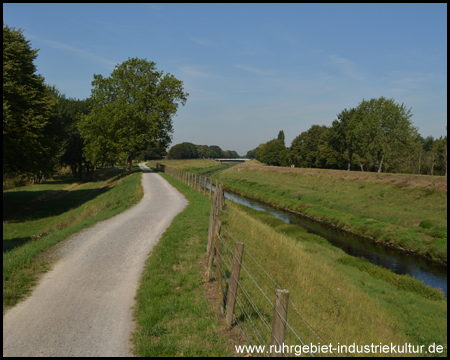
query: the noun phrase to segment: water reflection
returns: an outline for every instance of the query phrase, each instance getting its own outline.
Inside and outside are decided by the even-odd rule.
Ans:
[[[387,248],[375,243],[333,227],[313,221],[300,215],[277,209],[257,201],[251,200],[236,194],[226,191],[224,196],[228,199],[260,211],[264,211],[287,223],[301,226],[309,232],[320,236],[326,239],[334,246],[340,248],[349,255],[356,257],[362,257],[374,264],[390,269],[395,273],[400,274],[408,274],[412,277],[422,281],[426,284],[435,288],[441,288],[447,297],[447,270],[445,266],[441,266],[425,259],[411,255],[406,254]],[[212,190],[215,191],[215,185]]]

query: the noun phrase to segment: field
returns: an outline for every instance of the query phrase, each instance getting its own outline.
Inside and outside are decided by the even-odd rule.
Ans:
[[[70,176],[61,176],[43,183],[30,186],[19,187],[12,190],[3,192],[3,308],[14,305],[28,293],[37,280],[40,274],[48,270],[53,260],[52,253],[52,247],[72,234],[99,221],[109,218],[123,211],[139,201],[143,197],[142,187],[140,182],[141,174],[139,167],[135,166],[133,172],[127,176],[123,176],[123,168],[112,168],[95,171],[96,181],[77,182]]]
[[[214,160],[193,159],[185,160],[160,160],[156,161],[156,162],[179,169],[199,174],[200,173],[205,173],[210,171],[227,167],[229,165],[226,163],[220,163]],[[152,164],[152,162],[149,163]]]
[[[251,162],[242,164],[212,175],[224,183],[226,188],[241,194],[282,208],[301,213],[310,217],[330,223],[359,235],[370,238],[405,251],[413,252],[443,262],[447,262],[447,179],[440,177],[368,173],[318,169],[297,169],[263,166]]]

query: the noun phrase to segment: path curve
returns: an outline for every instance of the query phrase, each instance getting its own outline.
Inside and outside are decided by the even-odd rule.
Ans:
[[[28,298],[11,309],[3,316],[3,356],[132,356],[129,338],[135,326],[132,320],[132,309],[140,275],[143,269],[146,258],[172,220],[188,203],[184,196],[159,175],[140,163],[142,171],[143,199],[135,206],[112,218],[98,223],[94,226],[80,232],[64,242],[60,250],[61,259],[56,262],[52,270],[46,273]]]

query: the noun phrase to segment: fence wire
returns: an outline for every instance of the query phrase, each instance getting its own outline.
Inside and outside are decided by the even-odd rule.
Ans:
[[[269,343],[281,347],[288,342],[305,345],[299,334],[305,334],[305,331],[312,333],[322,344],[329,345],[309,324],[291,299],[286,303],[277,296],[276,289],[283,289],[249,251],[244,246],[244,255],[248,260],[243,264],[244,260],[240,261],[241,271],[239,279],[235,279],[238,285],[236,293],[229,294],[236,299],[236,305],[233,317],[234,323],[240,330],[249,346],[266,346],[266,353],[253,352],[253,356],[268,356]],[[213,265],[212,274],[215,281],[222,283],[223,299],[227,296],[234,258],[239,261],[230,246],[239,242],[216,218],[213,227],[218,226],[223,233],[218,236],[219,248],[213,240],[211,245],[215,248],[216,256]],[[177,178],[193,187],[197,188],[199,179],[186,171],[181,171],[155,162],[154,166],[163,171]],[[286,326],[286,337],[284,341],[275,338],[272,333],[272,327],[270,323],[276,313]],[[270,297],[276,298],[289,309],[288,315],[290,319],[293,313],[301,322],[286,319],[274,308],[274,304]],[[283,352],[283,356],[291,356],[294,354]],[[302,323],[307,326],[302,328],[298,325]],[[310,351],[308,355],[315,357]],[[218,262],[217,254],[221,255]]]

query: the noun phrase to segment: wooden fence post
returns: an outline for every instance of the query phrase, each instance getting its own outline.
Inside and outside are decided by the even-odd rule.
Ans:
[[[226,325],[228,330],[230,330],[232,326],[235,305],[238,287],[239,279],[244,247],[243,243],[236,242],[234,252],[228,290],[226,308]]]
[[[206,196],[207,184],[207,178],[205,175],[204,180],[203,195]]]
[[[219,235],[220,234],[221,226],[221,221],[214,221],[213,233],[211,241],[210,250],[208,257],[207,265],[206,276],[208,280],[211,280],[212,276],[212,268],[215,256],[216,256],[215,235]]]
[[[221,263],[220,242],[219,237],[219,233],[215,233],[215,245],[216,257],[215,255],[217,267],[216,268],[216,275],[218,283],[219,306],[219,309],[222,315],[224,314],[224,303],[225,303],[223,287],[222,280]],[[220,233],[220,229],[219,227],[219,231]]]
[[[210,176],[209,181],[210,188],[209,191],[209,199],[211,199],[212,191],[212,179]]]
[[[274,306],[273,320],[272,327],[272,333],[271,344],[274,348],[270,355],[272,357],[283,357],[283,346],[285,339],[287,316],[288,305],[289,299],[289,290],[276,289],[276,296]],[[275,347],[279,349],[279,353],[275,351]]]

